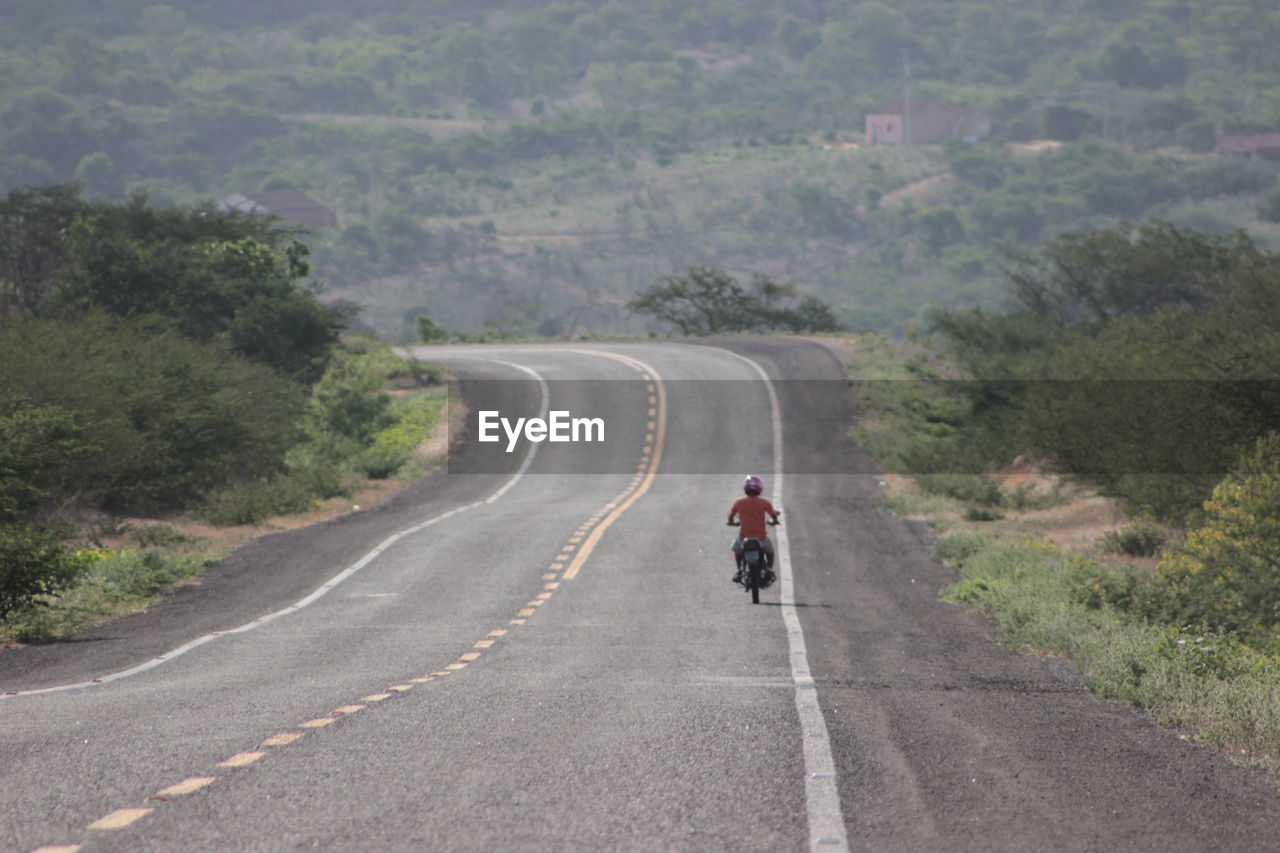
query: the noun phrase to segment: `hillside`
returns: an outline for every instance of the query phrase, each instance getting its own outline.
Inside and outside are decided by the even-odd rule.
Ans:
[[[337,296],[367,305],[364,322],[397,336],[424,310],[450,328],[528,334],[642,331],[621,305],[657,277],[694,263],[788,280],[834,304],[849,327],[895,330],[918,318],[931,302],[952,306],[994,301],[1005,247],[1035,245],[1061,231],[1157,217],[1216,234],[1244,227],[1264,245],[1280,245],[1274,170],[1210,152],[1224,132],[1280,129],[1280,63],[1274,51],[1280,17],[1269,3],[1065,2],[792,2],[492,3],[464,10],[443,2],[204,4],[59,0],[15,3],[0,38],[0,189],[78,179],[95,196],[114,198],[142,190],[160,205],[284,187],[302,190],[335,213],[339,226],[310,235],[318,273]],[[864,146],[864,118],[890,108],[905,92],[917,103],[951,104],[989,116],[992,134],[976,145]]]

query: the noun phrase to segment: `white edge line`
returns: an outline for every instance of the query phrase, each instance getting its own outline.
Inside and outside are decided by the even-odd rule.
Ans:
[[[137,666],[86,681],[35,689],[0,693],[0,700],[88,688],[124,679],[153,669],[224,635],[243,633],[309,606],[365,567],[398,541],[459,513],[495,502],[523,478],[537,452],[538,445],[533,442],[518,470],[500,487],[487,498],[460,506],[395,533],[383,541],[353,564],[292,605],[260,617],[237,627],[203,635]],[[482,360],[514,368],[529,374],[538,382],[541,398],[541,414],[546,415],[549,405],[549,389],[544,378],[534,370],[526,366],[490,358],[480,358]]]
[[[792,566],[784,525],[775,529],[777,554],[781,562],[780,581],[781,609],[789,643],[792,676],[795,687],[795,702],[800,722],[805,772],[805,787],[810,851],[849,851],[848,842],[839,794],[835,763],[816,687],[808,663],[806,645],[796,606]],[[763,381],[770,400],[773,426],[774,493],[783,506],[782,426],[780,408],[773,381],[759,363],[747,357],[720,347],[709,347],[725,353],[751,366]]]

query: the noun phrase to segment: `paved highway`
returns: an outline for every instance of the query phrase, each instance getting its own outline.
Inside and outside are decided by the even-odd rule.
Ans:
[[[1048,661],[999,649],[980,618],[936,600],[948,579],[914,529],[876,507],[877,478],[844,433],[853,416],[838,364],[822,345],[791,339],[734,339],[715,346],[674,343],[430,348],[424,356],[447,362],[463,380],[469,439],[450,462],[383,508],[262,540],[242,549],[153,611],[104,625],[73,642],[0,654],[0,850],[114,851],[447,850],[1273,850],[1280,835],[1280,805],[1270,780],[1159,730],[1133,711],[1097,701]],[[756,607],[731,583],[726,509],[746,473],[758,473],[783,512],[783,580]],[[478,442],[478,412],[547,420],[554,411],[603,422],[600,442]]]

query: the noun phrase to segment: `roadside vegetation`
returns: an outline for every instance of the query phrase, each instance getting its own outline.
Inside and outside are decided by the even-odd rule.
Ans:
[[[901,513],[928,519],[941,537],[937,553],[958,572],[946,600],[972,605],[990,616],[1007,643],[1069,660],[1099,694],[1145,708],[1156,719],[1230,754],[1280,769],[1280,435],[1276,432],[1280,366],[1274,350],[1280,340],[1280,260],[1239,234],[1218,238],[1157,224],[1064,235],[1037,252],[1020,255],[1009,269],[1009,310],[941,312],[913,339],[896,343],[868,335],[852,366],[864,414],[855,430],[869,451],[891,472],[888,504]]]
[[[0,642],[64,637],[93,620],[141,605],[215,556],[181,530],[184,518],[218,526],[251,524],[312,509],[326,499],[349,495],[364,482],[413,473],[427,463],[420,450],[440,418],[445,394],[438,371],[393,353],[373,337],[342,337],[350,309],[321,303],[309,278],[305,246],[273,220],[214,210],[152,207],[137,199],[120,204],[85,200],[72,186],[13,192],[0,202],[0,474]]]

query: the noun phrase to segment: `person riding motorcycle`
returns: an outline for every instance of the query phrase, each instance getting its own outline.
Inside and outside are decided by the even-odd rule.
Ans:
[[[771,517],[774,524],[778,524],[780,514],[767,499],[760,496],[763,490],[762,480],[754,475],[748,475],[743,482],[744,496],[735,500],[729,511],[727,524],[731,526],[735,525],[735,515],[740,521],[740,534],[733,542],[731,546],[734,555],[736,572],[732,579],[736,583],[742,582],[742,555],[744,538],[754,538],[760,540],[762,549],[766,555],[768,569],[771,574],[775,557],[774,545],[767,535],[766,517]]]

